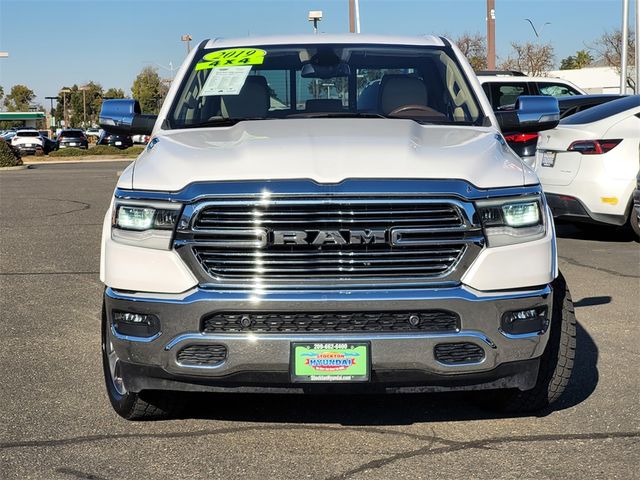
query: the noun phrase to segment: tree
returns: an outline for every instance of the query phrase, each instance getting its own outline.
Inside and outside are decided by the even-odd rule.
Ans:
[[[498,67],[502,70],[514,70],[526,72],[528,75],[535,76],[543,75],[554,67],[554,50],[552,44],[537,44],[528,42],[521,44],[513,41],[511,44],[513,50],[511,55]]]
[[[0,99],[1,101],[4,96],[4,90],[2,86],[0,86]]]
[[[471,34],[465,32],[461,36],[454,40],[454,42],[466,57],[475,71],[486,70],[487,66],[487,60],[486,37],[479,33]]]
[[[139,73],[135,80],[131,89],[134,98],[139,101],[143,113],[157,114],[160,108],[162,101],[167,94],[168,88],[163,82],[155,68],[148,65]]]
[[[30,89],[27,86],[18,84],[13,86],[9,94],[4,99],[4,104],[8,111],[28,111],[31,103],[35,97],[35,93]]]
[[[125,98],[125,94],[123,90],[119,88],[109,88],[108,90],[104,92],[103,98],[106,99],[121,99]]]
[[[561,70],[578,69],[584,68],[590,66],[593,61],[593,58],[589,52],[585,50],[581,50],[576,52],[575,56],[569,56],[561,60],[560,68]]]
[[[588,47],[597,54],[606,66],[613,67],[619,75],[621,72],[622,45],[622,34],[620,30],[615,30],[610,32],[606,32],[592,44]],[[627,63],[629,67],[633,66],[635,62],[635,37],[634,32],[630,30],[628,40]],[[639,90],[636,90],[632,72],[632,67],[628,69],[627,86],[632,87],[637,94]]]

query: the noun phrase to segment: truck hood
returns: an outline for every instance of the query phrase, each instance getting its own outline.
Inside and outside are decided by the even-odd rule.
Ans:
[[[157,191],[178,191],[193,182],[239,180],[310,179],[320,183],[338,183],[349,178],[463,179],[480,188],[504,187],[538,183],[537,177],[505,144],[492,128],[421,125],[411,120],[361,119],[333,119],[300,119],[245,121],[230,127],[165,131],[156,137],[135,163],[132,174],[123,175],[118,187]]]

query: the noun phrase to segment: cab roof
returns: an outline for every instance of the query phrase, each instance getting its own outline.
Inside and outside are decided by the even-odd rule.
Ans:
[[[251,37],[229,38],[217,38],[208,40],[203,48],[220,48],[243,47],[262,45],[312,44],[325,44],[329,43],[344,44],[372,44],[422,46],[437,46],[441,47],[445,45],[443,38],[430,35],[418,36],[394,36],[363,34],[348,34],[307,34]]]

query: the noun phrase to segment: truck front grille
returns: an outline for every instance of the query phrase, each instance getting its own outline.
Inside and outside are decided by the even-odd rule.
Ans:
[[[347,197],[320,196],[309,198],[273,197],[266,199],[231,199],[207,201],[195,206],[186,222],[190,226],[178,230],[175,244],[182,256],[209,279],[207,283],[242,285],[261,283],[267,286],[296,283],[321,283],[333,285],[387,281],[391,283],[407,282],[418,283],[435,279],[447,279],[465,257],[469,264],[478,251],[483,238],[480,230],[472,227],[459,202],[411,197]]]
[[[453,312],[442,310],[428,310],[430,311],[380,312],[330,312],[308,313],[249,312],[244,314],[236,313],[216,313],[204,318],[202,324],[202,331],[207,334],[220,333],[279,333],[283,332],[304,333],[333,333],[390,332],[449,332],[456,331],[459,327],[459,316]]]

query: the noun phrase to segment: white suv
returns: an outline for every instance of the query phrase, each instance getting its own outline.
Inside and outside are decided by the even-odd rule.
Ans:
[[[573,361],[575,322],[568,289],[558,271],[554,225],[537,177],[507,146],[499,127],[533,132],[555,127],[559,114],[556,98],[521,96],[517,110],[495,115],[466,59],[448,39],[429,36],[413,38],[358,35],[318,35],[205,41],[192,51],[177,74],[158,116],[142,115],[135,100],[105,100],[100,117],[101,127],[114,134],[152,134],[146,150],[121,175],[103,223],[100,277],[106,286],[102,318],[103,365],[108,395],[116,412],[130,419],[168,414],[176,407],[174,391],[401,392],[492,389],[492,406],[513,410],[538,410],[556,399],[567,384]]]
[[[520,95],[540,95],[556,97],[579,95],[583,95],[587,93],[582,90],[571,82],[558,78],[544,77],[531,77],[516,71],[501,72],[495,71],[479,71],[477,75],[482,87],[490,102],[494,110],[498,110],[504,107],[512,106]]]

